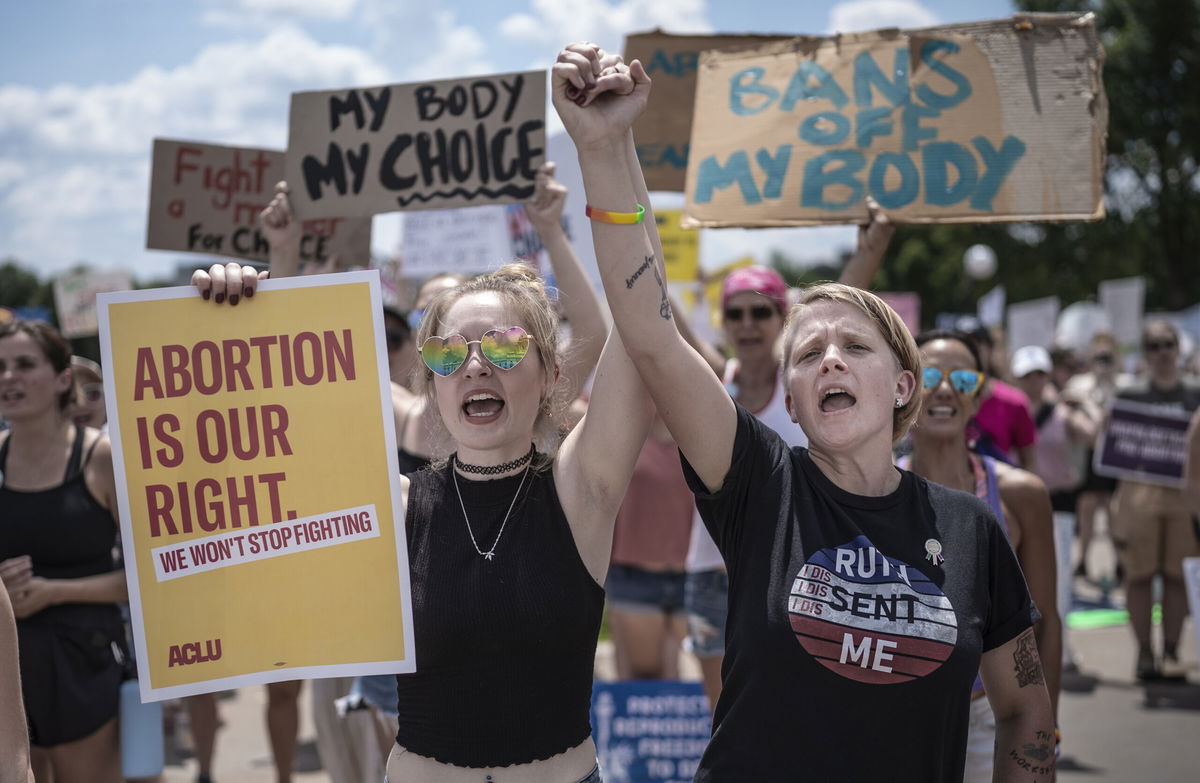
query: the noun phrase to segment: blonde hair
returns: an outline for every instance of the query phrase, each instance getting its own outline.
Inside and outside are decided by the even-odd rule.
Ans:
[[[900,368],[912,373],[918,383],[921,377],[920,353],[913,336],[898,314],[879,297],[870,292],[840,283],[825,282],[804,289],[790,310],[784,326],[783,339],[785,363],[790,355],[799,319],[797,315],[801,307],[820,301],[828,301],[853,307],[868,317],[884,338]],[[918,416],[921,404],[921,395],[915,392],[903,406],[893,410],[893,424],[892,443],[897,443],[906,435]]]
[[[426,308],[416,334],[416,345],[421,346],[436,330],[452,306],[465,296],[494,292],[514,313],[518,323],[496,326],[520,326],[527,331],[542,363],[543,371],[552,378],[562,360],[558,343],[558,318],[556,309],[548,296],[543,281],[531,267],[522,263],[511,263],[489,274],[480,275],[437,295]],[[560,419],[567,402],[552,392],[541,400],[534,431],[539,453],[552,454],[557,449]],[[415,387],[438,414],[436,418],[445,434],[444,422],[437,407],[433,373],[422,361],[416,367]],[[565,388],[566,384],[556,384],[555,389]]]

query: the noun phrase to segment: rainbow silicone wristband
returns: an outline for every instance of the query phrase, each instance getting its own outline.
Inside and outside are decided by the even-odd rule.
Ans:
[[[594,208],[589,205],[585,207],[585,213],[587,217],[594,221],[620,225],[629,225],[641,223],[645,215],[645,207],[639,204],[637,212],[628,213],[614,212],[602,210]]]

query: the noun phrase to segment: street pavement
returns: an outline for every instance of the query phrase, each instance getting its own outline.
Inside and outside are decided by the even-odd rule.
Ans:
[[[1177,783],[1200,780],[1200,680],[1194,626],[1188,618],[1180,657],[1188,668],[1187,682],[1138,683],[1134,677],[1134,643],[1128,624],[1067,631],[1080,671],[1064,675],[1059,712],[1064,741],[1058,776],[1059,781],[1134,783]],[[219,734],[214,776],[215,783],[272,783],[275,779],[264,723],[265,687],[242,688],[219,702],[224,727]],[[1121,605],[1121,590],[1107,587],[1113,567],[1112,553],[1106,541],[1098,541],[1088,560],[1091,572],[1105,575],[1102,585],[1079,577],[1074,581],[1078,606]],[[302,694],[300,743],[294,780],[300,783],[331,781],[317,753],[311,710],[311,687],[306,685]],[[186,721],[181,719],[169,747],[165,783],[191,783],[195,778],[195,764],[190,755]],[[615,671],[611,642],[600,643],[595,672],[600,679],[614,679]],[[690,655],[684,652],[680,667],[685,678],[698,679],[698,668]],[[376,782],[383,776],[381,763],[376,777],[368,770],[359,780]]]

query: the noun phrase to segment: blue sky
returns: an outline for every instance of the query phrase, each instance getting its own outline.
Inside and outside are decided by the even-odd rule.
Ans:
[[[1003,17],[1013,13],[1009,0],[791,0],[519,0],[511,3],[474,0],[63,0],[7,4],[0,32],[0,258],[13,257],[47,277],[83,260],[100,269],[127,268],[141,279],[164,275],[185,259],[179,254],[143,250],[151,139],[157,136],[284,148],[289,92],[547,67],[561,43],[582,38],[618,49],[624,33],[660,27],[672,32],[824,33]],[[704,232],[705,264],[721,264],[740,248],[762,256],[786,240],[792,253],[820,261],[854,240],[851,228],[807,230],[798,251],[795,231]],[[400,225],[393,215],[376,218],[375,249],[386,254],[395,248]]]

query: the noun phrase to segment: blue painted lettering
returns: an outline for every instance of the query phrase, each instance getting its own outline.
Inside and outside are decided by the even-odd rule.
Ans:
[[[760,203],[762,199],[751,173],[748,155],[745,151],[737,151],[730,155],[723,167],[713,155],[701,161],[696,182],[695,203],[708,203],[712,200],[713,190],[725,188],[736,183],[740,189],[745,203],[749,205]]]
[[[937,118],[941,112],[937,109],[915,103],[910,103],[902,109],[902,149],[908,152],[916,151],[921,141],[936,139],[939,131],[935,128],[924,127],[920,123],[923,118]]]
[[[744,70],[734,75],[730,82],[730,111],[739,116],[752,116],[770,107],[779,98],[779,90],[769,85],[760,83],[766,71],[760,67],[752,67]],[[760,96],[754,101],[754,105],[747,105],[746,100],[751,96]]]
[[[837,112],[827,111],[808,116],[801,124],[799,130],[799,137],[808,143],[821,146],[830,146],[841,143],[849,136],[851,127],[850,122],[845,116]]]
[[[763,198],[776,199],[780,198],[784,180],[788,167],[792,150],[792,145],[779,145],[773,157],[767,149],[759,149],[756,154],[756,160],[759,166],[767,176],[762,189]]]
[[[852,150],[833,150],[825,153],[809,160],[805,166],[801,200],[803,206],[832,210],[846,209],[862,200],[864,192],[864,186],[854,175],[865,167],[865,158],[862,153]],[[825,191],[828,186],[843,186],[849,190],[849,195],[841,200],[826,200]],[[826,171],[827,163],[841,163]],[[841,551],[839,549],[839,566]]]
[[[798,101],[824,99],[830,100],[839,110],[849,102],[847,95],[833,78],[831,73],[815,62],[807,60],[802,62],[794,73],[780,103],[780,111],[791,112]]]
[[[855,103],[861,107],[873,106],[872,86],[878,89],[885,99],[894,106],[900,106],[909,103],[909,85],[908,81],[909,51],[907,47],[901,47],[895,50],[892,81],[888,79],[868,52],[863,50],[855,59],[854,78]]]
[[[856,119],[856,146],[861,149],[869,148],[874,137],[891,135],[893,131],[893,124],[890,118],[892,111],[891,107],[882,106],[863,109],[858,112]]]
[[[977,182],[977,165],[974,157],[967,148],[955,142],[932,142],[922,147],[926,203],[937,206],[950,206],[966,199],[975,189]],[[951,184],[949,170],[952,165],[957,170],[957,181]]]
[[[942,61],[935,59],[936,53],[942,51],[956,53],[960,51],[959,44],[941,39],[925,42],[920,51],[920,58],[924,64],[953,84],[955,88],[954,94],[940,94],[927,84],[920,84],[915,91],[918,99],[928,106],[944,110],[952,108],[967,99],[972,93],[972,88],[968,79],[959,71]]]
[[[1000,150],[996,150],[990,141],[981,135],[971,140],[982,160],[985,172],[969,202],[973,208],[986,211],[992,211],[992,201],[1009,173],[1024,154],[1027,146],[1019,139],[1010,135],[1003,140]]]
[[[920,192],[920,176],[916,166],[909,155],[904,153],[881,153],[876,158],[870,170],[868,187],[871,194],[885,209],[899,209],[915,201]],[[889,190],[887,186],[887,177],[889,168],[894,168],[899,176],[899,185]]]

